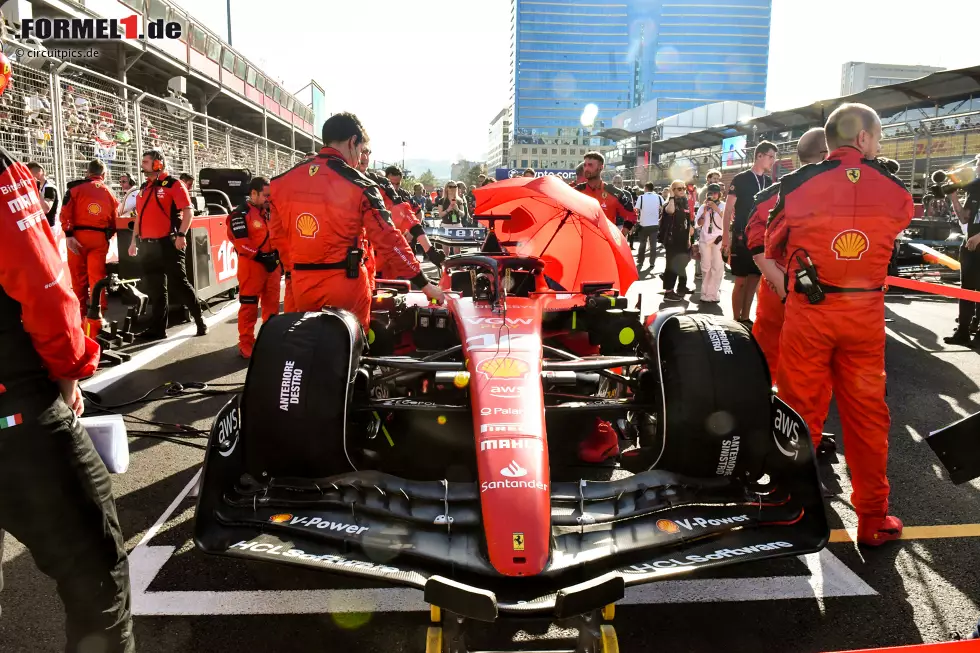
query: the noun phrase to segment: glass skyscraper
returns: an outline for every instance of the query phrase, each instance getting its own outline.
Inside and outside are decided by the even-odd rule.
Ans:
[[[690,3],[679,0],[511,0],[511,77],[510,102],[516,144],[557,144],[597,146],[602,144],[593,134],[611,125],[612,117],[645,102],[658,99],[658,117],[666,117],[713,101],[735,100],[764,107],[766,93],[772,0],[699,0]],[[519,150],[511,153],[512,165],[521,165]]]

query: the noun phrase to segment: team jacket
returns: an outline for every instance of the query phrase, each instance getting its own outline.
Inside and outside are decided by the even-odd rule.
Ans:
[[[358,245],[361,232],[365,230],[372,245],[391,271],[399,277],[410,278],[416,287],[421,288],[427,283],[420,266],[402,234],[395,227],[383,199],[378,185],[347,164],[336,150],[324,147],[313,161],[300,164],[271,180],[272,205],[270,223],[272,245],[287,262],[288,269],[294,269],[297,264],[331,264],[344,261],[350,247]]]
[[[745,232],[747,246],[753,256],[764,253],[765,249],[765,236],[770,213],[775,206],[778,199],[780,184],[776,182],[755,195],[752,208],[749,215]]]
[[[617,188],[611,184],[607,183],[594,190],[586,183],[575,185],[575,189],[597,200],[608,219],[615,224],[618,217],[622,219],[625,227],[630,228],[636,223],[636,216],[633,202],[631,196],[625,191]]]
[[[896,238],[909,224],[913,215],[912,197],[901,181],[877,161],[866,159],[851,145],[834,150],[827,161],[804,166],[782,178],[779,198],[769,220],[765,243],[766,259],[787,260],[787,269],[797,269],[795,255],[807,253],[816,267],[819,281],[825,288],[878,289],[884,285]]]
[[[389,180],[385,177],[372,172],[365,175],[370,179],[378,184],[381,190],[385,206],[391,214],[394,225],[401,233],[411,233],[414,237],[424,234],[424,229],[417,217],[408,195],[402,190],[396,190]]]
[[[118,217],[118,202],[111,190],[106,186],[102,175],[69,182],[61,211],[61,222],[66,235],[71,237],[75,229],[102,230],[114,231],[116,218]]]
[[[38,198],[35,181],[27,168],[0,146],[0,285],[0,393],[26,388],[50,378],[79,379],[94,374],[100,355],[99,345],[83,335],[78,302],[70,288],[68,278],[43,207]]]
[[[229,217],[228,228],[228,235],[239,256],[249,259],[254,259],[257,253],[270,253],[274,248],[271,242],[269,223],[269,217],[264,211],[248,202],[245,202],[233,210]]]

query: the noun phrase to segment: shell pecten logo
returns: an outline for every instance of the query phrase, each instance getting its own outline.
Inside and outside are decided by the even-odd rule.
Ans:
[[[835,253],[838,260],[859,260],[862,256],[869,248],[870,243],[866,234],[859,230],[854,229],[850,229],[841,232],[832,240],[832,249]]]
[[[297,217],[296,224],[296,228],[302,238],[314,238],[319,230],[319,224],[317,218],[313,215],[309,213],[302,213]]]
[[[101,206],[97,203],[92,202],[87,207],[87,212],[92,215],[97,215],[102,211]]]
[[[288,522],[293,519],[293,515],[288,513],[282,513],[271,516],[269,519],[270,523],[280,524]]]
[[[665,519],[661,519],[656,522],[657,529],[665,533],[672,534],[678,533],[680,529],[678,525],[674,522],[670,520]]]
[[[528,363],[519,359],[508,357],[494,358],[483,361],[477,366],[477,370],[483,374],[489,379],[509,379],[522,378],[530,371],[530,367]]]

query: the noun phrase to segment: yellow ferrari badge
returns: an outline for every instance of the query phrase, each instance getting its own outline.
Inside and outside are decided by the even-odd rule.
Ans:
[[[523,533],[513,533],[513,551],[525,551],[525,539]]]
[[[847,177],[851,182],[856,184],[859,180],[861,176],[861,170],[858,168],[850,168],[846,169],[846,173]]]
[[[310,165],[308,172],[309,172],[309,176],[313,176],[316,175],[319,169],[319,165]]]

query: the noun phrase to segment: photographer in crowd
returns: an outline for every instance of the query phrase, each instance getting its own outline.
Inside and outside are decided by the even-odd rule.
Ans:
[[[705,189],[705,197],[696,215],[696,225],[700,229],[699,248],[703,271],[703,278],[701,290],[701,302],[720,303],[720,287],[724,274],[724,264],[721,249],[723,237],[723,228],[722,223],[726,204],[721,200],[722,190],[721,184],[711,183]]]
[[[960,250],[961,278],[961,288],[969,290],[980,290],[980,222],[980,154],[974,160],[976,178],[964,187],[966,194],[965,202],[961,204],[956,189],[949,196],[951,206],[961,224],[967,224],[967,238]],[[977,313],[978,303],[963,299],[959,299],[959,316],[956,330],[953,335],[944,338],[944,343],[980,347],[980,336],[974,337],[971,342],[971,327],[980,317]]]

